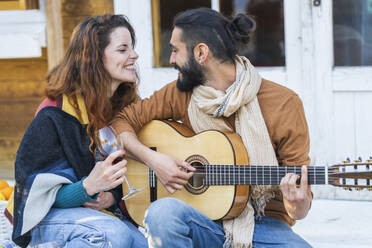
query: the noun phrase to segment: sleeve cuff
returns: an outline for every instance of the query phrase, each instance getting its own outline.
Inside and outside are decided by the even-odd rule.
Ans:
[[[65,208],[78,207],[89,201],[94,201],[98,198],[98,194],[93,195],[95,196],[90,197],[86,192],[85,188],[84,188],[82,183],[85,178],[84,176],[81,180],[75,183],[70,184],[62,186],[57,193],[54,205],[52,206],[60,208]]]

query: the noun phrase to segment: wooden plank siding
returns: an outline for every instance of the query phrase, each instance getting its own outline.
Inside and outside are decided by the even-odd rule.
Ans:
[[[48,42],[52,45],[48,47],[49,53],[49,67],[52,68],[59,62],[63,55],[64,51],[67,47],[72,33],[75,26],[88,16],[95,16],[114,12],[113,0],[46,0],[47,31],[48,29],[47,36]]]
[[[113,0],[83,0],[85,1],[77,0],[61,0],[61,13],[63,29],[62,28],[63,45],[65,49],[68,45],[70,37],[75,26],[84,19],[89,16],[94,16],[101,15],[114,12]]]
[[[61,4],[60,0],[46,0],[45,8],[46,20],[46,24],[47,32],[46,32],[48,55],[48,68],[50,69],[56,66],[60,62],[63,57],[64,52],[64,48],[62,34],[62,18],[60,14]]]
[[[1,59],[0,62],[0,146],[0,177],[9,178],[13,178],[13,167],[15,156],[18,146],[23,134],[33,117],[34,113],[42,98],[44,86],[44,79],[47,72],[47,60],[46,49],[43,49],[43,54],[41,58],[9,59]]]
[[[52,58],[48,56],[47,51],[51,51],[50,47],[43,49],[42,57],[38,58],[10,59],[1,59],[0,62],[0,178],[13,178],[14,174],[13,169],[16,152],[22,137],[27,127],[32,120],[36,109],[43,97],[44,93],[45,77],[48,70],[48,66],[55,65],[47,62]],[[105,13],[113,13],[113,0],[60,0],[58,8],[46,8],[46,11],[50,10],[54,11],[58,10],[59,13],[47,13],[46,17],[60,18],[60,22],[55,23],[47,27],[47,32],[54,32],[53,28],[57,25],[61,25],[61,36],[63,47],[62,55],[68,44],[73,29],[80,21],[89,16],[101,15]]]
[[[334,116],[335,144],[333,157],[336,157],[332,162],[336,163],[346,159],[347,157],[354,160],[360,157],[365,160],[372,156],[372,133],[371,116],[372,96],[372,92],[366,92],[336,92],[334,100],[335,111]]]

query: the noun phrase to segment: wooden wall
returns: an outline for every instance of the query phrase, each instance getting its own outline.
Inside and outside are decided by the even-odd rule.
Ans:
[[[44,79],[48,70],[48,49],[44,48],[41,58],[7,59],[1,59],[0,62],[0,178],[13,178],[14,174],[13,170],[15,155],[21,139],[27,127],[31,121],[38,105],[43,98],[44,86],[45,82]],[[61,37],[64,50],[67,47],[70,36],[74,27],[87,16],[101,15],[105,13],[113,13],[113,0],[59,0],[58,12],[51,15],[47,13],[47,17],[51,16],[55,16],[59,17],[62,33]],[[56,12],[56,9],[51,10]]]
[[[75,26],[85,18],[89,16],[94,16],[101,15],[107,13],[114,13],[113,6],[113,0],[61,0],[61,13],[63,29],[62,35],[63,39],[64,48],[66,48],[69,42],[70,36]]]
[[[34,113],[43,96],[44,78],[47,72],[47,68],[46,49],[43,49],[43,56],[39,58],[15,59],[4,59],[0,60],[0,177],[13,177],[13,163],[18,145],[23,134],[26,128],[32,119]]]

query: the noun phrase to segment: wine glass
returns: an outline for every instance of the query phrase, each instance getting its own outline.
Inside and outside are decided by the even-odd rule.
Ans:
[[[116,138],[114,131],[111,126],[107,126],[103,128],[102,128],[98,131],[98,135],[101,145],[102,146],[98,146],[97,153],[97,160],[101,161],[105,159],[112,153],[119,150],[123,150],[123,146],[120,143]],[[128,186],[129,190],[127,194],[122,197],[122,200],[126,200],[134,196],[145,189],[142,188],[138,189],[133,188],[129,182],[126,176],[127,175],[123,175],[124,179]]]

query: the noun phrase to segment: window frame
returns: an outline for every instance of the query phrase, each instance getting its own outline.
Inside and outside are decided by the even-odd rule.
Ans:
[[[0,11],[0,59],[19,58],[25,58],[38,57],[42,56],[42,47],[46,47],[46,28],[45,5],[45,0],[40,0],[40,9],[22,10],[12,10]]]
[[[161,64],[160,58],[161,48],[161,43],[160,39],[161,35],[160,24],[160,0],[151,0],[151,9],[152,23],[153,37],[154,63],[154,67],[159,68],[164,68],[160,66]]]
[[[151,0],[151,12],[153,43],[153,69],[164,75],[164,74],[169,73],[173,74],[174,69],[167,67],[160,67],[160,41],[159,36],[160,38],[159,17],[159,0]],[[270,67],[257,67],[262,76],[266,78],[280,83],[284,85],[287,84],[286,66],[274,66]],[[211,9],[218,11],[220,11],[220,0],[211,0]],[[293,57],[297,58],[296,56]],[[287,37],[284,38],[287,39]],[[287,58],[286,61],[287,64]]]

